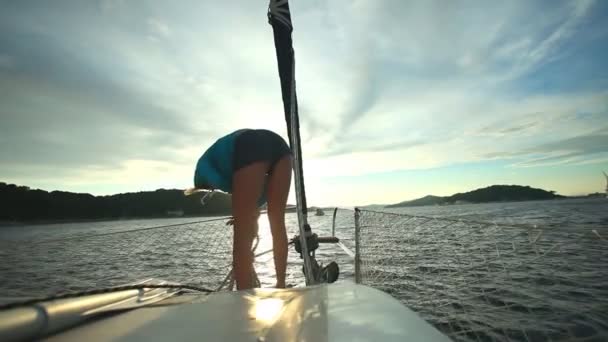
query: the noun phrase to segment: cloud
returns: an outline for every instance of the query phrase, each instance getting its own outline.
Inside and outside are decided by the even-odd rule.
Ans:
[[[529,150],[518,153],[524,160],[515,164],[515,166],[541,166],[565,164],[576,164],[607,161],[608,155],[608,133],[596,134],[575,137],[556,141],[538,146]]]
[[[519,119],[523,115],[538,116],[544,119],[562,116],[563,108],[551,113],[554,107],[550,102],[559,99],[551,94],[518,94],[523,85],[520,78],[545,64],[568,58],[574,35],[581,34],[580,27],[595,4],[591,0],[576,4],[560,2],[549,8],[526,2],[509,2],[498,6],[480,3],[466,7],[429,2],[395,2],[385,3],[330,3],[317,13],[320,24],[327,18],[334,21],[309,34],[316,37],[315,49],[325,53],[313,55],[305,53],[308,75],[299,74],[300,101],[316,115],[323,114],[315,121],[323,124],[312,126],[322,131],[315,134],[318,144],[311,146],[313,156],[332,155],[331,149],[341,153],[356,152],[367,147],[360,143],[371,137],[381,137],[386,141],[415,140],[432,141],[457,139],[460,133],[484,122],[504,120],[504,125],[491,134],[509,135],[540,131],[550,126]],[[313,45],[305,39],[297,41],[296,52]],[[558,94],[570,98],[583,98],[586,94]],[[597,103],[587,104],[579,101],[576,105],[597,107]],[[544,112],[539,115],[525,113],[539,109]],[[586,98],[605,96],[601,91]],[[514,117],[520,123],[516,126],[510,124]],[[540,18],[535,14],[542,10],[546,13]],[[516,106],[518,101],[528,104]],[[320,83],[318,75],[325,76]]]
[[[347,141],[336,144],[322,153],[321,156],[328,157],[350,153],[354,151],[361,152],[388,152],[396,150],[401,151],[430,143],[420,140],[393,141],[383,142],[370,142],[371,138],[367,137],[363,137],[358,141]]]
[[[0,5],[0,110],[0,167],[3,179],[34,185],[42,181],[59,187],[89,182],[97,188],[118,180],[130,180],[132,187],[141,188],[142,184],[162,184],[158,174],[147,169],[147,165],[166,164],[165,181],[180,180],[182,186],[190,186],[193,165],[204,149],[220,135],[244,126],[269,128],[285,132],[284,123],[276,119],[281,107],[270,27],[265,23],[266,7],[258,8],[261,20],[253,20],[259,28],[252,31],[251,5],[242,4],[217,6],[210,2],[195,2],[181,6],[131,3],[119,1],[103,1],[97,4],[57,2],[50,6],[20,2]],[[231,12],[236,22],[225,26],[225,15]],[[266,38],[264,52],[259,55],[261,38]],[[244,34],[245,39],[234,39]],[[86,171],[95,177],[85,176]]]
[[[0,97],[3,103],[0,114],[4,119],[0,131],[4,139],[10,141],[11,150],[0,152],[0,161],[27,159],[34,163],[89,162],[95,160],[102,163],[105,158],[118,160],[127,156],[115,152],[129,146],[127,142],[135,140],[140,147],[138,153],[145,153],[146,145],[153,150],[148,156],[156,154],[159,144],[178,142],[181,136],[196,132],[189,124],[179,119],[181,113],[167,105],[155,100],[154,95],[128,85],[127,79],[138,75],[125,71],[120,72],[125,79],[118,79],[109,68],[115,68],[117,73],[123,68],[118,63],[100,64],[90,57],[63,45],[52,37],[34,33],[13,32],[4,30],[0,35],[0,45],[9,50],[18,62],[0,79],[0,87],[5,90]]]
[[[102,182],[115,178],[114,174],[123,168],[125,162],[143,160],[160,162],[192,164],[205,145],[217,136],[212,127],[201,126],[191,122],[190,117],[199,106],[205,107],[204,97],[194,106],[184,105],[183,101],[169,101],[171,88],[183,85],[166,77],[170,69],[158,52],[144,41],[137,39],[129,40],[129,33],[116,36],[115,27],[109,26],[96,16],[85,18],[96,25],[87,26],[79,22],[88,13],[82,8],[70,15],[69,8],[59,14],[53,10],[38,13],[32,8],[31,18],[23,15],[23,9],[5,12],[0,29],[0,55],[8,56],[0,69],[0,118],[0,163],[3,177],[27,184],[54,176],[58,184],[66,184],[67,180],[83,176],[74,174],[72,170],[105,170],[107,176],[98,178]],[[73,24],[79,27],[78,34],[70,32]],[[137,51],[140,55],[132,56],[133,51]],[[148,177],[146,172],[139,177]],[[137,59],[144,63],[133,63]]]
[[[119,9],[124,6],[124,1],[122,0],[100,0],[99,2],[99,6],[102,12],[107,13],[107,12],[111,12]]]
[[[14,59],[10,56],[6,54],[0,54],[0,68],[8,69],[13,67],[14,65]]]
[[[605,11],[606,4],[594,1],[535,3],[529,1],[446,3],[442,1],[338,1],[292,2],[297,85],[306,173],[318,178],[434,168],[455,164],[507,158],[517,165],[536,163],[577,163],[599,160],[602,153],[591,149],[595,129],[606,122],[608,101],[605,84],[608,73],[602,69],[586,75],[569,66],[602,60],[593,47],[607,42],[608,31],[597,13]],[[265,5],[249,1],[186,1],[178,4],[108,0],[92,3],[59,1],[48,3],[4,2],[0,6],[0,164],[3,176],[29,183],[44,175],[58,184],[80,184],[123,180],[134,187],[182,179],[184,186],[190,185],[192,166],[204,148],[219,136],[241,127],[270,128],[286,136],[271,28],[267,23]],[[561,71],[559,79],[547,74],[549,65]]]
[[[522,167],[558,165],[565,164],[584,164],[604,162],[608,155],[608,126],[591,131],[587,134],[572,137],[563,139],[559,139],[521,150],[517,150],[487,153],[482,157],[493,159],[511,159],[515,161],[512,165]]]
[[[165,38],[169,38],[171,34],[171,31],[168,25],[160,19],[158,18],[148,18],[147,22],[150,28],[151,32],[154,36]]]

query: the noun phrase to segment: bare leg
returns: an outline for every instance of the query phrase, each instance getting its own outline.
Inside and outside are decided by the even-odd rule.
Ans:
[[[232,208],[234,220],[233,261],[235,279],[238,290],[247,289],[254,287],[252,275],[253,271],[253,254],[251,250],[253,240],[257,231],[257,224],[258,214],[257,201],[260,197],[262,193],[266,174],[269,166],[269,162],[256,162],[240,169],[233,174],[233,179]]]
[[[290,190],[292,166],[290,156],[286,156],[276,163],[273,170],[267,186],[268,215],[273,241],[273,253],[277,279],[276,288],[285,288],[286,268],[287,263],[288,243],[285,222],[285,209],[288,195]]]

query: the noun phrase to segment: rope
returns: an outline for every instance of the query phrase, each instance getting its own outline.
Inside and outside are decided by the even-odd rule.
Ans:
[[[224,288],[228,283],[227,290],[232,291],[234,288],[235,283],[234,274],[234,268],[232,264],[230,270],[224,279],[224,281],[217,287],[215,291],[219,291]],[[259,244],[259,234],[256,233],[255,240],[251,249],[252,255],[253,253],[253,258],[252,263],[255,262],[255,257],[272,251],[272,249],[266,251],[258,255],[254,254]],[[254,287],[257,288],[261,287],[261,283],[257,274],[254,267],[252,277],[253,277]]]
[[[10,309],[22,306],[37,304],[41,302],[64,299],[74,298],[84,296],[131,290],[136,290],[160,288],[171,289],[185,289],[207,293],[216,292],[213,290],[195,285],[181,284],[136,284],[96,289],[52,295],[45,297],[31,298],[27,300],[8,303],[4,304],[0,304],[0,310]]]

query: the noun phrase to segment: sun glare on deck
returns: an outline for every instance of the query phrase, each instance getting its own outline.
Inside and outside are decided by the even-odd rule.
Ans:
[[[261,321],[265,323],[270,323],[274,321],[278,316],[283,308],[284,304],[283,300],[276,298],[265,298],[259,300],[254,303],[254,311],[255,319]]]

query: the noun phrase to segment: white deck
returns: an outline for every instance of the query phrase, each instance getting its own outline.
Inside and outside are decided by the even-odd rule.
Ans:
[[[76,327],[47,339],[49,341],[93,341],[104,340],[127,341],[353,341],[449,341],[449,339],[389,295],[368,287],[348,283],[281,290],[264,289],[236,292],[227,292],[198,297],[192,296],[185,304],[145,307],[100,319]]]

